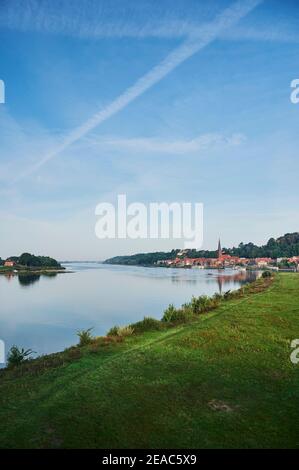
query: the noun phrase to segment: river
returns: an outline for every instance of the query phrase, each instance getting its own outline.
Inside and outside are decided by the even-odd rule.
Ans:
[[[212,295],[213,293],[238,288],[255,275],[233,270],[212,270],[116,266],[92,263],[72,263],[65,266],[73,272],[48,276],[44,275],[16,276],[0,275],[0,338],[5,342],[6,353],[13,344],[20,347],[31,348],[39,355],[62,350],[77,342],[76,330],[94,327],[94,335],[103,335],[114,325],[123,325],[140,320],[145,316],[151,316],[160,319],[165,308],[172,302],[176,307],[190,300],[193,295],[198,296],[202,294]]]

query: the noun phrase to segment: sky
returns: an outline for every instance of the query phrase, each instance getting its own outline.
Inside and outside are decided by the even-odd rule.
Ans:
[[[5,83],[5,103],[0,105],[0,257],[5,258],[25,251],[52,256],[60,260],[100,260],[116,255],[181,248],[185,242],[178,240],[127,239],[99,240],[95,234],[95,207],[102,202],[116,203],[118,194],[126,194],[128,202],[179,202],[204,203],[204,249],[216,249],[219,236],[223,246],[236,246],[242,241],[263,244],[271,237],[298,230],[299,210],[298,174],[299,106],[291,102],[291,81],[299,77],[299,4],[295,1],[263,0],[217,0],[209,2],[197,0],[67,0],[0,0],[0,79]]]

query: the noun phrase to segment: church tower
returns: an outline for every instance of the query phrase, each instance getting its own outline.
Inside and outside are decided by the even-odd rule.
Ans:
[[[222,251],[220,239],[219,237],[218,248],[218,259],[221,259],[222,255]]]

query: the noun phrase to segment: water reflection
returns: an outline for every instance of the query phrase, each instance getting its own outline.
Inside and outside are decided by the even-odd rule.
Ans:
[[[192,270],[188,270],[187,273],[182,273],[182,267],[177,272],[171,274],[170,279],[173,284],[184,284],[195,285],[203,282],[208,285],[210,284],[213,285],[217,284],[219,293],[222,294],[225,289],[225,285],[229,285],[229,289],[236,288],[236,289],[243,285],[253,281],[257,279],[259,273],[254,271],[239,271],[231,273],[231,271],[217,270],[202,270],[201,272],[205,276],[197,275],[198,271]]]
[[[24,287],[32,285],[38,282],[42,276],[49,279],[57,277],[57,273],[52,272],[54,273],[42,273],[44,274],[31,273],[19,274],[18,277],[19,284]]]
[[[47,278],[49,279],[54,278],[59,274],[56,272],[46,272],[48,273],[43,273],[43,277]]]
[[[245,271],[239,271],[239,272],[235,274],[229,275],[221,274],[223,275],[217,275],[217,282],[220,295],[221,294],[222,294],[224,285],[230,283],[237,286],[234,288],[237,288],[242,285],[252,282],[257,279],[259,273],[255,272]]]
[[[3,276],[8,282],[12,280],[15,275],[13,272],[8,272],[0,275]]]

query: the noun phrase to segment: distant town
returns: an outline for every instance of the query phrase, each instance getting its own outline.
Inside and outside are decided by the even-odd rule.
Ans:
[[[266,269],[276,271],[290,271],[299,272],[299,232],[288,233],[276,239],[270,238],[266,244],[261,246],[257,246],[251,242],[245,244],[241,242],[237,247],[229,248],[222,248],[220,238],[216,251],[203,250],[199,251],[187,249],[183,250],[178,249],[167,252],[142,253],[126,256],[116,256],[105,261],[105,263],[110,264],[131,265],[184,268],[215,269],[233,268],[234,269],[247,270]]]
[[[299,271],[299,256],[293,256],[289,258],[282,257],[274,259],[275,258],[268,257],[246,258],[223,253],[221,246],[221,242],[219,239],[218,250],[218,256],[215,258],[200,257],[202,258],[191,258],[187,256],[189,250],[183,250],[177,253],[177,257],[174,259],[166,259],[157,261],[155,264],[159,266],[170,267],[174,267],[208,269],[241,268],[256,269],[267,269],[276,271],[281,270]]]

